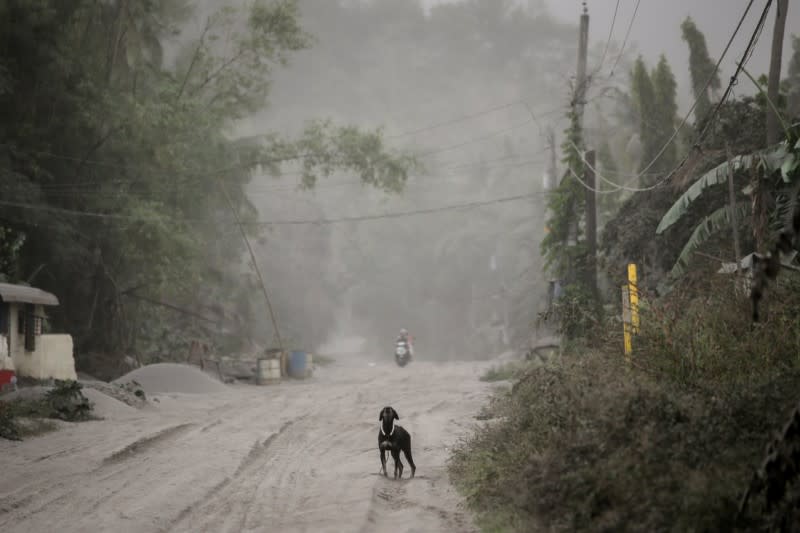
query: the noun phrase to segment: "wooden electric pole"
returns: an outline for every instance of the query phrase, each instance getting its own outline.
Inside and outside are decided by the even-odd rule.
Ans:
[[[587,68],[588,40],[589,17],[586,3],[584,0],[583,5],[583,11],[580,18],[578,57],[576,80],[576,85],[574,97],[574,103],[579,123],[582,129],[583,121],[583,113],[588,82],[586,74]]]
[[[777,10],[773,34],[767,92],[769,98],[775,106],[778,106],[783,44],[788,5],[788,0],[777,0]],[[771,106],[767,106],[766,114],[767,144],[772,145],[778,143],[782,138],[782,129],[780,124],[780,120]]]
[[[588,82],[587,77],[588,34],[589,20],[587,4],[584,0],[582,13],[580,18],[578,52],[576,78],[572,104],[578,126],[581,131],[580,138],[583,139],[583,119],[586,91]],[[566,247],[572,247],[577,245],[578,239],[579,215],[574,204],[569,215],[569,221]],[[572,260],[571,254],[568,254],[568,279],[573,280],[576,274]],[[568,169],[572,172],[581,172],[576,169]],[[580,150],[583,146],[577,146],[575,150]]]
[[[727,177],[728,185],[728,189],[729,215],[731,223],[734,246],[734,250],[736,269],[737,274],[739,270],[739,262],[742,258],[738,227],[734,181],[733,164],[733,156],[729,145],[726,141],[725,145],[726,149],[726,155],[728,162],[728,173]]]
[[[551,191],[557,188],[559,184],[557,165],[557,150],[555,133],[552,127],[549,127],[547,131],[547,142],[550,158],[545,187],[546,191]]]
[[[585,213],[586,219],[585,223],[587,252],[587,281],[591,290],[593,295],[597,297],[597,275],[596,264],[597,242],[597,224],[595,182],[595,150],[586,151],[585,158],[585,168],[584,177],[586,186],[585,189]]]
[[[220,188],[225,198],[234,217],[241,234],[242,238],[246,245],[255,271],[264,296],[275,336],[280,351],[284,352],[284,347],[271,301],[263,278],[258,263],[256,256],[248,238],[247,233],[234,203],[221,177],[219,183]]]

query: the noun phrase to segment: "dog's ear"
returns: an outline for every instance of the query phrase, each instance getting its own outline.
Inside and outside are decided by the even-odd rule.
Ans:
[[[392,408],[392,411],[394,419],[399,420],[400,417],[399,416],[394,408]]]
[[[382,421],[383,417],[382,414],[383,416],[383,408],[379,413],[379,421]]]

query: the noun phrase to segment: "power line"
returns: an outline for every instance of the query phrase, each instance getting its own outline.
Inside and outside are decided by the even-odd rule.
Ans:
[[[484,168],[488,171],[523,167],[545,163],[538,159],[532,159],[503,164],[493,165],[489,163],[520,159],[521,155],[511,155],[488,160],[483,162],[463,163],[457,161],[439,168],[435,173],[446,178],[457,177],[460,170],[468,170],[474,168]],[[124,194],[133,194],[129,192],[96,189],[97,184],[85,183],[78,186],[71,186],[67,184],[57,184],[55,188],[45,185],[41,186],[41,192],[45,195],[51,197],[101,197],[112,198]],[[297,191],[301,185],[291,186],[269,187],[246,191],[250,195],[261,195]],[[356,179],[316,185],[309,190],[321,190],[352,185],[365,185],[362,179]],[[435,179],[434,183],[439,183],[450,180],[440,178]],[[103,183],[124,185],[124,182],[112,182]],[[537,155],[546,150],[541,150],[531,155]],[[291,175],[283,172],[282,176]],[[142,197],[138,193],[133,196]],[[152,193],[158,194],[157,190]]]
[[[617,188],[612,190],[602,190],[594,188],[590,186],[586,183],[576,174],[572,168],[568,168],[569,171],[576,180],[586,189],[590,191],[594,192],[598,194],[609,194],[618,192],[622,188],[617,186]]]
[[[447,178],[458,178],[462,175],[456,171],[467,170],[475,168],[484,168],[489,171],[523,167],[539,164],[543,164],[546,162],[539,159],[532,159],[498,165],[492,165],[487,163],[517,159],[522,156],[515,155],[497,158],[483,162],[463,163],[455,163],[442,167],[435,172],[434,180],[424,180],[431,184],[449,183],[453,180]],[[356,179],[316,185],[309,190],[309,192],[354,185],[365,185],[364,181],[360,179]],[[261,188],[248,191],[248,194],[270,194],[274,192],[289,192],[298,190],[299,185],[292,187]],[[449,171],[444,173],[440,171]]]
[[[319,154],[307,153],[275,157],[263,158],[203,172],[176,172],[171,176],[196,177],[207,177],[237,170],[250,169],[256,166],[261,166],[292,161],[298,161],[319,156]],[[522,123],[501,130],[497,130],[483,136],[471,139],[452,145],[418,154],[417,157],[428,157],[457,149],[493,138],[499,135],[515,130],[533,122],[533,118]],[[84,163],[95,166],[100,166],[122,170],[136,170],[135,166],[114,164],[106,162],[80,159]],[[40,155],[53,158],[78,161],[79,159],[46,152],[31,152]],[[71,185],[97,186],[98,182],[90,181],[72,183]],[[144,181],[140,179],[133,178],[124,180],[118,180],[118,183],[134,183]],[[56,187],[69,185],[71,184],[55,184]]]
[[[640,3],[640,0],[637,0],[636,2],[634,11],[629,23],[620,51],[610,71],[609,76],[613,76],[616,68],[624,52],[632,28],[637,14]]]
[[[385,219],[401,218],[457,210],[465,210],[534,198],[547,193],[541,191],[532,193],[481,201],[476,201],[401,212],[322,219],[306,219],[241,222],[242,225],[257,226],[312,225],[327,225],[341,223]],[[45,211],[68,215],[105,219],[118,219],[143,222],[150,221],[163,221],[166,217],[146,217],[113,213],[104,213],[83,211],[25,203],[12,202],[0,200],[0,205],[38,211]],[[210,219],[173,218],[175,222],[195,223],[202,222],[216,222]]]
[[[288,220],[280,221],[260,222],[252,223],[256,225],[313,225],[317,224],[324,225],[349,222],[357,222],[371,220],[398,218],[456,210],[470,209],[529,199],[545,194],[544,192],[531,193],[507,197],[484,201],[478,201],[432,208],[401,212],[359,216],[346,217],[331,219],[309,220]]]
[[[97,182],[83,181],[81,182],[42,184],[39,186],[43,192],[49,193],[54,192],[79,190],[83,187],[95,189],[99,184]],[[520,155],[508,155],[488,160],[484,162],[474,162],[468,163],[464,162],[452,161],[440,167],[436,170],[437,174],[440,170],[449,170],[466,169],[481,166],[486,163],[490,163],[523,157]],[[104,185],[120,185],[138,182],[141,180],[112,180],[101,183]],[[296,190],[296,187],[280,186],[282,187],[273,187],[261,190],[266,192],[275,191],[289,191]],[[291,171],[287,172],[281,172],[275,177],[278,178],[289,176],[299,176],[304,173],[301,171]],[[507,165],[488,165],[489,169],[505,167]],[[353,180],[348,183],[361,184],[365,183],[361,180]],[[537,155],[546,150],[540,150],[530,155]],[[326,185],[318,185],[314,188],[326,188]],[[525,164],[532,164],[539,161],[529,161]],[[330,184],[329,187],[338,186],[340,184]],[[0,172],[5,171],[1,167]],[[512,128],[522,127],[521,125]],[[492,135],[497,135],[497,131]]]
[[[391,136],[384,137],[388,139],[399,138],[453,124],[500,110],[518,105],[524,105],[532,115],[532,121],[564,110],[563,107],[555,108],[536,114],[532,113],[527,103],[519,100],[474,113],[454,118],[444,122],[420,128]],[[38,155],[50,158],[83,163],[89,165],[124,170],[137,169],[132,165],[126,165],[93,159],[64,155],[42,150],[28,152],[33,155]],[[228,170],[233,170],[259,164],[268,164],[302,160],[319,155],[312,153],[298,154],[256,160],[244,164],[209,172],[208,175]],[[467,141],[463,144],[480,141],[490,137],[526,125],[521,124],[496,132],[488,136]],[[247,138],[265,137],[273,134],[256,134]],[[426,156],[435,153],[439,153],[439,149],[422,155]],[[445,147],[440,151],[449,151],[455,147]],[[206,175],[197,173],[188,173],[192,175]]]
[[[80,198],[98,200],[113,200],[124,195],[140,199],[157,199],[160,195],[156,192],[151,195],[146,195],[126,193],[116,193],[109,191],[61,191],[45,195],[52,198],[71,199]],[[411,191],[434,190],[442,186],[452,186],[454,181],[464,176],[450,173],[445,179],[414,181],[407,189]],[[302,201],[307,203],[311,201],[303,197],[291,197],[281,193],[300,191],[299,186],[276,189],[248,190],[244,193],[248,196],[262,196],[279,197],[289,201]],[[351,186],[366,186],[362,180],[348,180],[346,181],[316,186],[308,191],[313,192],[320,189],[326,190]],[[541,165],[547,162],[540,160],[531,160],[490,167],[489,170],[498,170],[519,168],[537,164]]]
[[[615,192],[621,190],[632,192],[643,192],[651,189],[651,187],[641,188],[624,185],[613,182],[606,178],[597,170],[595,166],[590,165],[586,159],[583,151],[570,140],[570,144],[576,151],[582,163],[591,170],[592,170],[597,177],[602,181],[616,188],[614,191],[607,191],[610,192]],[[638,179],[642,175],[636,175],[632,176],[626,176],[629,177],[634,177]]]
[[[737,63],[737,67],[733,75],[731,76],[730,81],[722,97],[715,107],[708,119],[695,144],[698,145],[710,127],[714,118],[718,113],[725,101],[732,91],[738,80],[739,75],[752,54],[754,47],[760,36],[770,8],[773,0],[768,0],[757,26],[746,48],[741,61]],[[755,1],[751,0],[750,5]]]
[[[750,0],[734,31],[728,41],[712,72],[708,78],[704,86],[683,118],[680,124],[647,166],[640,172],[636,174],[637,180],[647,173],[664,153],[669,145],[674,142],[678,135],[690,118],[699,101],[699,94],[705,93],[713,80],[736,35],[740,30],[755,0]],[[696,145],[700,142],[716,114],[734,86],[741,69],[737,68],[735,74],[731,77],[731,81],[723,96],[708,119],[706,126],[697,138]],[[677,166],[656,183],[648,187],[634,188],[636,193],[652,190],[666,183],[689,159],[688,153]],[[743,57],[748,57],[760,33],[772,0],[768,0],[766,7],[745,51]],[[620,188],[625,188],[608,180],[603,180]]]
[[[521,123],[501,130],[497,130],[484,136],[472,139],[456,144],[450,146],[427,152],[423,152],[419,157],[428,157],[463,147],[472,144],[493,138],[505,133],[515,130],[533,122],[533,118]]]
[[[516,101],[488,109],[444,121],[427,126],[393,135],[385,137],[388,139],[393,139],[400,138],[425,132],[461,122],[489,114],[494,112],[513,107],[523,102]]]
[[[768,0],[757,25],[743,54],[742,59],[737,65],[737,69],[731,77],[728,85],[723,95],[708,118],[705,126],[698,136],[694,144],[695,149],[699,149],[701,142],[722,106],[738,81],[738,77],[747,59],[749,58],[762,30],[773,0]],[[664,181],[668,180],[679,170],[683,167],[690,157],[688,152],[679,165],[671,171]],[[751,0],[734,34],[735,35],[742,23],[754,0]],[[714,72],[703,90],[706,90],[722,59],[717,64]],[[727,50],[733,39],[733,35],[725,50]],[[693,110],[697,103],[697,99],[692,107]]]
[[[621,0],[617,0],[616,3],[611,25],[607,39],[602,56],[598,67],[595,72],[599,71],[602,67],[604,63],[610,44],[612,38],[619,7],[620,1]]]

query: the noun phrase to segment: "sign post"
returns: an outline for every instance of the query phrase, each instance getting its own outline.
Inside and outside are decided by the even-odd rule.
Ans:
[[[623,325],[624,347],[624,356],[629,360],[632,353],[631,316],[631,310],[629,286],[626,284],[621,286],[622,300],[622,313]]]
[[[637,278],[637,271],[636,264],[630,263],[628,266],[628,282],[630,306],[632,333],[637,335],[639,331],[639,306],[638,304],[639,300]]]

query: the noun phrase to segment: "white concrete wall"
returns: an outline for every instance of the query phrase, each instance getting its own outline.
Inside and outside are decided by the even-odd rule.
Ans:
[[[35,352],[26,352],[23,347],[22,354],[13,358],[17,374],[37,379],[77,380],[73,355],[73,345],[72,336],[65,334],[47,334],[36,337],[37,344]]]
[[[25,334],[18,334],[18,314],[20,310],[24,310],[25,305],[18,303],[9,303],[9,313],[10,355],[15,360],[29,352],[25,352]],[[34,312],[37,316],[44,316],[43,306],[36,304]],[[39,336],[36,337],[38,351],[38,346]]]
[[[18,319],[17,315],[19,308],[18,304],[14,303],[9,303],[9,354],[12,359],[14,359],[18,352],[19,336],[17,332],[18,324]]]
[[[37,335],[35,341],[35,351],[29,352],[25,350],[25,335],[18,333],[18,313],[20,308],[25,309],[22,304],[11,303],[10,308],[10,355],[13,362],[13,367],[18,375],[43,380],[49,379],[70,380],[77,380],[73,352],[73,342],[71,336],[66,334],[53,334]],[[43,306],[37,305],[34,312],[38,316],[45,316]]]
[[[8,352],[8,337],[2,333],[0,333],[0,370],[10,370],[14,371],[15,369],[13,361]]]

